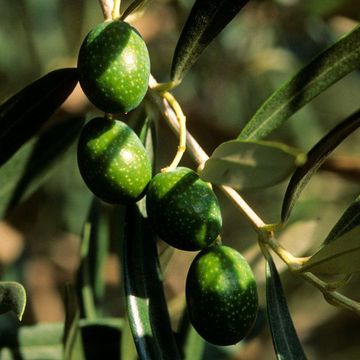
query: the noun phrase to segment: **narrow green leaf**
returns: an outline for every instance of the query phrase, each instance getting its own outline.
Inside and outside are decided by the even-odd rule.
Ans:
[[[266,291],[267,311],[273,343],[276,354],[278,360],[298,360],[307,359],[299,340],[290,315],[285,297],[278,272],[272,259],[268,258],[266,265]]]
[[[204,339],[199,335],[191,324],[188,315],[187,310],[185,307],[177,335],[177,341],[178,345],[182,352],[182,358],[185,360],[199,360],[203,359],[204,352],[206,343]]]
[[[17,354],[17,359],[26,360],[67,360],[63,357],[62,348],[62,339],[64,331],[64,322],[59,323],[41,323],[30,326],[22,326],[18,328],[16,333],[6,334],[9,336],[1,336],[0,347],[0,356],[1,360],[14,360],[13,354]],[[119,340],[123,326],[123,319],[117,318],[100,318],[102,319],[91,320],[81,319],[79,323],[86,347],[87,359],[101,358],[108,359],[119,359]]]
[[[79,324],[80,318],[80,313],[79,308],[77,303],[76,294],[73,288],[69,284],[66,288],[65,305],[65,320],[63,342],[63,351],[64,359],[69,360],[85,360],[84,350],[82,340],[80,328]]]
[[[360,271],[360,264],[359,260],[360,252],[360,224],[331,242],[325,245],[304,264],[301,270],[305,272],[309,271],[318,273],[331,275],[338,274],[349,274]]]
[[[306,164],[295,171],[291,178],[284,197],[281,216],[284,223],[288,218],[294,205],[303,189],[309,181],[311,177],[318,169],[332,151],[353,132],[360,126],[360,109],[336,126],[311,149],[307,155],[307,160]]]
[[[233,140],[222,144],[217,148],[206,162],[203,170],[201,171],[200,176],[203,180],[220,185],[228,185],[240,190],[255,188],[268,187],[276,184],[282,181],[290,175],[296,167],[302,165],[305,161],[305,156],[299,151],[280,143],[260,141],[256,142]]]
[[[127,231],[123,246],[122,262],[123,268],[125,293],[126,297],[127,312],[136,348],[140,359],[180,359],[178,351],[172,331],[168,312],[163,290],[161,275],[158,262],[157,248],[155,239],[149,226],[146,219],[142,216],[136,206],[129,206],[127,209]]]
[[[347,232],[360,225],[360,194],[354,201],[346,210],[332,229],[324,241],[324,244],[328,244],[332,242]]]
[[[76,287],[80,301],[80,310],[81,316],[89,319],[96,318],[100,312],[100,308],[104,297],[104,267],[108,252],[109,237],[106,220],[102,203],[94,196],[91,204],[87,221],[84,226],[82,237],[80,260],[80,264],[77,275],[77,282]]]
[[[121,16],[121,20],[123,20],[124,21],[129,15],[141,12],[142,11],[146,8],[151,0],[134,0],[126,9],[122,15]]]
[[[7,184],[0,189],[0,213],[4,210],[9,211],[47,180],[53,170],[67,151],[77,138],[84,123],[84,118],[75,117],[66,119],[48,128],[36,139],[30,141],[17,152],[14,157],[5,164],[0,167],[0,184]]]
[[[89,263],[88,258],[89,254],[90,240],[91,235],[92,227],[90,222],[86,222],[84,226],[83,231],[81,242],[80,259],[80,264],[79,269],[77,274],[76,285],[77,294],[79,301],[79,316],[80,318],[84,317],[88,319],[95,319],[97,315],[96,313],[95,302],[93,291],[93,287],[91,286],[90,275]]]
[[[360,67],[360,26],[357,26],[354,30],[342,38],[332,46],[319,55],[296,74],[291,80],[286,83],[271,96],[260,108],[246,125],[238,137],[238,139],[245,140],[254,140],[263,138],[279,126],[292,115],[314,98],[320,94],[330,86],[341,79],[350,72]]]
[[[22,326],[18,328],[16,333],[1,337],[0,352],[0,356],[1,360],[14,360],[14,354],[16,354],[18,359],[25,360],[62,360],[62,347],[63,323],[42,323],[32,326]]]
[[[4,163],[28,140],[39,131],[40,128],[59,107],[71,93],[77,84],[78,79],[77,70],[73,68],[66,68],[51,72],[30,84],[0,106],[0,165]]]
[[[13,311],[16,315],[21,322],[21,320],[25,309],[26,303],[26,293],[24,287],[20,284],[16,282],[0,282],[0,315],[9,311]]]
[[[236,15],[249,0],[196,0],[193,6],[182,31],[175,50],[172,63],[171,74],[171,79],[176,82],[181,81],[185,73],[196,61],[204,50],[211,42]]]
[[[137,360],[138,358],[137,351],[134,342],[132,334],[128,320],[126,318],[126,323],[123,330],[121,340],[121,359],[133,360]]]

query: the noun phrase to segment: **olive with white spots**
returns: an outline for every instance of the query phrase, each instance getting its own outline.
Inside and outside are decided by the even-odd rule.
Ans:
[[[77,154],[79,170],[88,188],[98,197],[108,203],[120,204],[134,202],[138,200],[143,196],[152,174],[151,163],[143,144],[133,130],[126,124],[118,120],[112,120],[101,118],[95,118],[88,122],[83,129],[80,135]]]
[[[200,252],[195,258],[190,267],[186,281],[186,299],[188,312],[191,323],[197,331],[206,341],[218,345],[230,345],[235,344],[244,338],[250,331],[255,321],[258,309],[258,299],[257,288],[253,273],[249,265],[242,255],[233,248],[222,245],[214,245]]]
[[[189,168],[179,167],[174,170],[157,174],[151,181],[148,188],[146,199],[146,205],[149,221],[152,227],[159,237],[173,247],[183,250],[193,251],[202,249],[214,242],[221,230],[222,223],[222,219],[218,201],[215,194],[208,184],[199,178],[198,174]]]
[[[137,107],[144,97],[147,91],[150,73],[150,63],[149,54],[145,42],[137,31],[127,23],[120,20],[102,22],[92,29],[86,37],[81,46],[78,59],[78,68],[80,84],[83,90],[91,102],[100,109],[107,113],[127,112]]]

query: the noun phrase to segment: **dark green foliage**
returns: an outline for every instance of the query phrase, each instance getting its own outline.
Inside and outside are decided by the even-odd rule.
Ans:
[[[278,272],[272,259],[268,258],[266,266],[266,291],[267,311],[274,348],[276,353],[277,359],[298,360],[305,360],[306,357],[299,340],[290,315]]]
[[[285,222],[290,215],[291,211],[302,191],[313,175],[337,146],[343,142],[347,137],[359,128],[360,124],[360,111],[359,109],[335,127],[327,134],[311,149],[307,155],[307,161],[305,165],[296,169],[290,180],[288,187],[285,194],[282,209],[282,221]]]
[[[157,174],[150,183],[147,194],[147,210],[149,219],[153,228],[162,240],[175,247],[184,250],[199,250],[209,245],[216,239],[220,232],[222,224],[221,213],[217,199],[209,184],[200,179],[198,175],[193,171],[187,168],[180,167],[172,171]]]
[[[142,197],[145,189],[151,178],[151,164],[145,149],[140,140],[131,128],[121,121],[102,118],[95,118],[86,124],[80,135],[78,146],[78,163],[81,174],[85,182],[92,192],[101,199],[110,203],[123,203],[136,201]]]
[[[135,344],[140,359],[173,360],[179,360],[180,358],[172,331],[162,283],[162,275],[159,266],[156,242],[154,236],[150,230],[148,222],[140,213],[136,205],[131,205],[126,208],[126,235],[123,244],[122,262],[124,278],[124,284],[128,317]]]
[[[0,166],[4,163],[28,140],[37,133],[42,126],[66,99],[71,93],[75,87],[78,81],[78,77],[77,70],[73,68],[65,68],[57,70],[51,72],[30,84],[9,99],[0,106]]]
[[[81,86],[85,93],[93,104],[102,110],[110,113],[123,112],[127,112],[138,106],[147,92],[150,70],[150,62],[147,48],[143,40],[137,31],[128,24],[119,20],[114,21],[110,21],[99,24],[92,29],[85,39],[81,47],[78,60],[78,66]]]
[[[258,299],[256,283],[250,267],[242,255],[232,248],[221,245],[214,245],[200,252],[193,261],[189,270],[186,282],[186,300],[191,323],[203,338],[209,342],[219,345],[229,345],[237,343],[245,337],[251,329],[256,318],[258,307]]]
[[[178,81],[182,79],[185,73],[197,60],[204,50],[211,42],[237,14],[249,0],[196,0],[192,8],[181,34],[176,47],[173,59],[171,71],[171,76],[172,80]]]
[[[265,137],[282,124],[300,109],[335,83],[351,72],[360,67],[360,49],[358,45],[360,40],[360,26],[356,26],[354,30],[343,37],[330,47],[320,54],[307,64],[296,74],[271,95],[257,111],[242,130],[238,137],[241,140],[258,140]]]

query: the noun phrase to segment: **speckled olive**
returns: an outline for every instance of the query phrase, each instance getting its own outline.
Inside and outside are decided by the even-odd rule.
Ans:
[[[119,20],[102,22],[92,29],[86,37],[80,49],[78,60],[78,68],[80,84],[83,90],[92,103],[105,112],[113,113],[120,112],[127,112],[138,106],[144,97],[147,91],[150,72],[150,63],[148,51],[145,43],[137,31],[127,23]]]
[[[151,225],[160,238],[172,246],[182,250],[199,250],[206,247],[216,239],[220,232],[222,224],[221,214],[217,198],[209,184],[200,179],[198,175],[189,168],[179,167],[174,170],[157,174],[150,182],[147,193],[146,202],[148,217]]]
[[[218,345],[231,345],[240,341],[249,333],[255,321],[258,308],[258,299],[256,283],[250,267],[242,255],[231,247],[220,245],[214,245],[202,251],[196,256],[189,269],[186,282],[186,300],[190,321],[199,334],[208,342]]]
[[[78,164],[80,172],[85,182],[91,191],[102,200],[111,203],[127,203],[136,201],[144,195],[144,192],[151,178],[151,164],[145,149],[139,138],[131,128],[121,121],[101,118],[95,118],[88,122],[81,132],[78,144]]]

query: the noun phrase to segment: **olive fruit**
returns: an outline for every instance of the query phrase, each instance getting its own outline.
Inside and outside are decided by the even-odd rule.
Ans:
[[[174,170],[157,174],[151,181],[147,190],[146,205],[149,221],[152,227],[162,240],[174,247],[183,250],[199,250],[209,245],[216,239],[220,232],[222,224],[221,214],[217,198],[209,184],[200,179],[198,175],[191,169],[183,167],[179,167]]]
[[[81,46],[78,59],[78,68],[80,84],[83,90],[92,103],[105,112],[111,113],[122,112],[127,112],[138,106],[144,97],[147,91],[150,72],[150,63],[148,50],[144,41],[137,31],[126,22],[119,20],[114,20],[100,23],[91,30],[84,40]]]
[[[85,182],[91,191],[102,200],[111,203],[126,203],[136,201],[143,196],[152,174],[151,164],[146,151],[141,141],[132,129],[124,123],[118,120],[111,120],[103,118],[96,118],[89,121],[82,130],[79,138],[77,155],[79,170]]]
[[[258,299],[256,283],[250,267],[242,255],[231,247],[220,245],[215,245],[203,250],[196,256],[191,265],[186,280],[186,301],[190,321],[199,334],[208,342],[218,345],[231,345],[237,343],[249,333],[256,318],[258,307]]]

